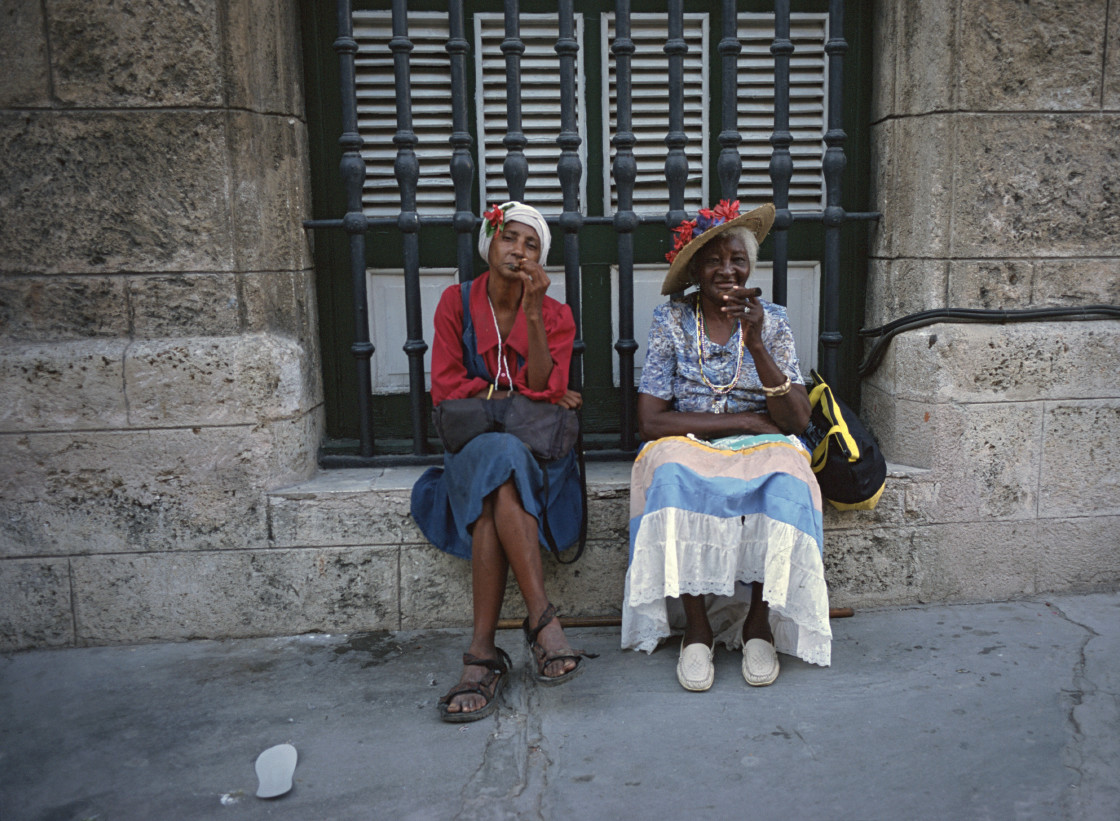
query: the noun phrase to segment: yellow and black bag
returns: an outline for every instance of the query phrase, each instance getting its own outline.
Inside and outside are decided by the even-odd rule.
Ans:
[[[811,464],[823,496],[839,510],[862,509],[869,510],[875,507],[885,488],[886,464],[878,445],[853,412],[835,396],[831,388],[814,369],[809,397],[812,408],[809,425],[800,437],[812,454]]]

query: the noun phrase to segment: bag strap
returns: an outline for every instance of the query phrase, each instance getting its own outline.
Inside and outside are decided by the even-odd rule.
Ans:
[[[578,544],[577,549],[570,560],[564,559],[549,525],[548,520],[549,482],[547,469],[541,464],[544,481],[544,505],[542,506],[541,523],[548,547],[560,564],[574,564],[581,556],[585,550],[588,526],[588,512],[586,482],[586,471],[583,450],[582,427],[582,410],[577,410],[579,425],[575,447],[577,459],[582,507],[582,511]]]
[[[836,435],[836,441],[844,455],[851,463],[860,459],[860,449],[857,441],[851,433],[846,420],[829,385],[824,381],[816,371],[812,370],[811,375],[815,383],[809,395],[811,407],[820,407],[822,413],[830,426],[813,452],[812,467],[817,470],[822,466],[827,456],[827,445],[829,437]]]
[[[468,280],[460,285],[463,310],[463,329],[461,341],[462,345],[463,362],[469,378],[480,378],[492,383],[493,378],[490,374],[483,358],[478,352],[477,335],[474,327],[469,305],[471,289],[474,280]]]

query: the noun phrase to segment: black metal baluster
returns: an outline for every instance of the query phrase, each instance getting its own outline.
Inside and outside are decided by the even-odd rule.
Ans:
[[[579,200],[579,189],[583,168],[578,152],[581,141],[577,128],[576,113],[576,59],[580,48],[575,36],[574,0],[560,0],[558,7],[559,19],[559,35],[555,48],[559,57],[561,88],[561,128],[557,141],[561,151],[557,164],[557,170],[563,197],[563,209],[560,219],[560,227],[564,233],[563,251],[565,271],[566,300],[572,311],[576,329],[569,383],[574,390],[582,390],[582,356],[586,347],[582,335],[581,310],[580,254],[579,233],[583,223]]]
[[[668,4],[668,37],[664,48],[669,64],[669,127],[665,140],[668,150],[665,165],[665,171],[669,189],[669,209],[666,216],[666,225],[672,229],[689,217],[684,209],[684,196],[688,170],[688,161],[684,150],[688,140],[683,128],[683,58],[689,49],[683,35],[683,0],[671,0]]]
[[[528,172],[528,163],[524,151],[527,141],[522,129],[520,60],[525,48],[520,36],[519,21],[519,3],[515,0],[505,0],[504,6],[505,22],[505,36],[501,45],[501,50],[505,56],[506,75],[507,133],[502,142],[508,151],[503,164],[503,171],[511,200],[523,201]]]
[[[632,127],[632,92],[631,61],[635,48],[631,35],[631,10],[629,0],[615,0],[615,37],[610,49],[615,58],[616,90],[616,132],[612,139],[615,150],[613,174],[617,192],[617,206],[613,223],[617,234],[618,272],[618,299],[619,337],[614,347],[619,356],[620,412],[620,446],[625,452],[636,449],[636,415],[634,383],[634,359],[638,346],[634,336],[634,233],[639,223],[633,208],[633,196],[637,168],[633,150],[636,140]]]
[[[347,202],[342,227],[349,236],[349,254],[354,320],[354,339],[350,351],[356,362],[359,423],[359,451],[362,456],[372,456],[374,448],[371,408],[372,382],[370,363],[374,350],[369,333],[365,256],[365,232],[368,226],[363,210],[362,193],[366,172],[365,164],[360,152],[363,140],[358,131],[355,68],[355,57],[358,47],[354,35],[350,0],[339,0],[336,7],[338,36],[333,45],[339,59],[343,133],[338,141],[343,151],[340,166]]]
[[[843,146],[846,140],[843,124],[842,90],[843,84],[843,56],[847,50],[847,43],[843,36],[843,21],[844,5],[842,0],[829,0],[829,34],[825,49],[828,59],[829,92],[828,113],[828,128],[825,135],[826,150],[823,162],[823,170],[826,189],[826,206],[824,210],[825,242],[824,274],[825,284],[824,328],[820,336],[822,362],[821,372],[826,380],[834,383],[838,376],[838,353],[843,338],[840,332],[840,233],[846,217],[841,202],[841,181],[846,159]]]
[[[469,133],[467,87],[467,56],[469,52],[469,43],[465,36],[463,0],[449,0],[449,39],[446,47],[450,61],[452,105],[452,132],[450,143],[453,149],[450,161],[450,169],[455,195],[455,211],[453,226],[457,234],[457,262],[459,281],[473,279],[475,218],[471,208],[470,197],[474,173],[474,165],[470,151],[472,139]]]
[[[408,37],[407,0],[394,0],[392,6],[392,36],[389,46],[393,54],[396,89],[396,108],[397,130],[393,139],[397,152],[394,166],[401,197],[401,210],[398,220],[402,243],[405,283],[407,341],[403,347],[409,361],[410,404],[412,419],[413,453],[419,455],[427,452],[427,415],[424,402],[425,384],[424,355],[428,347],[424,340],[419,277],[419,219],[416,207],[416,194],[419,175],[419,165],[414,149],[417,141],[412,122],[412,107],[409,55],[413,47]]]
[[[738,23],[736,7],[736,0],[722,0],[723,32],[718,48],[721,57],[722,71],[722,129],[718,137],[721,148],[717,166],[722,198],[731,201],[737,199],[738,186],[742,170],[742,160],[738,150],[742,140],[737,126],[738,58],[742,50],[738,35]]]
[[[790,0],[775,0],[775,36],[770,50],[774,58],[774,129],[771,137],[772,153],[769,167],[776,213],[773,228],[773,302],[784,306],[788,304],[787,274],[788,270],[788,230],[794,221],[789,206],[789,189],[793,171],[793,164],[790,149],[792,138],[789,126],[790,86],[790,58],[795,49],[790,38]]]

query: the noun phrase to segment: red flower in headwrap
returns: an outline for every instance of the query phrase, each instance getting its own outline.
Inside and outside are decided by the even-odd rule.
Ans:
[[[504,221],[505,213],[499,205],[493,204],[491,210],[483,213],[483,217],[487,220],[488,224],[486,230],[487,236],[492,236],[496,230],[500,229]]]
[[[740,216],[739,211],[740,201],[729,202],[728,200],[721,200],[715,208],[714,211],[715,216],[720,217],[725,221],[729,221],[734,218]]]

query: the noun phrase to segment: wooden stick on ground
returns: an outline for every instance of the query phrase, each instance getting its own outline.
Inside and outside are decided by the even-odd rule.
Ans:
[[[618,616],[605,616],[601,617],[561,617],[561,625],[565,628],[610,627],[619,627],[622,619]],[[830,608],[829,615],[830,619],[847,618],[854,616],[854,608],[844,607],[842,608]],[[501,619],[498,624],[498,629],[517,629],[522,627],[523,620],[513,619]]]

